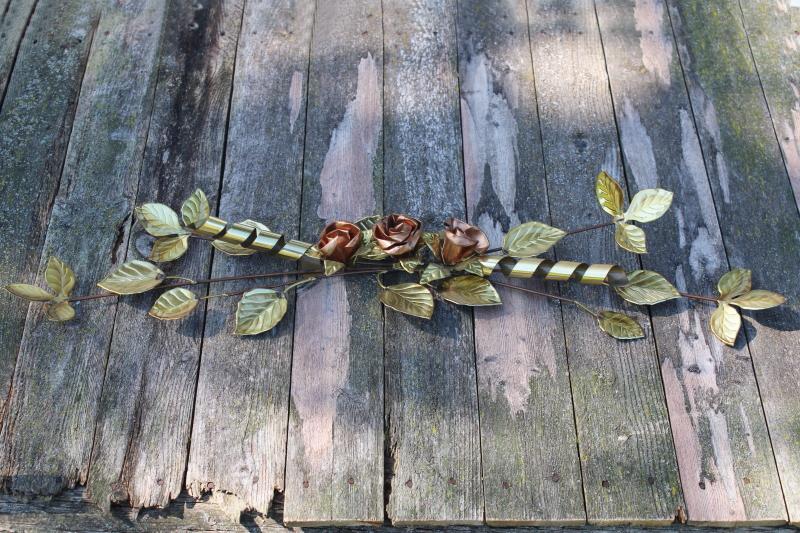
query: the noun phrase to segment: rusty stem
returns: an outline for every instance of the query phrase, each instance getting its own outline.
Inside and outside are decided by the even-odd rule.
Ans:
[[[229,281],[234,281],[267,278],[294,275],[313,275],[324,274],[324,271],[293,270],[295,271],[288,271],[235,276],[230,276],[200,280],[193,280],[155,287],[165,290],[193,285],[208,284]],[[374,273],[383,272],[387,269],[381,268],[373,268],[369,269],[365,269],[345,270],[325,277],[332,277]],[[78,302],[120,296],[114,293],[99,294],[73,297],[68,299],[69,302]],[[284,286],[292,282],[288,282],[264,288],[272,288]],[[236,295],[242,293],[226,293],[226,295]]]
[[[494,279],[491,281],[496,285],[528,293],[550,298],[570,303],[578,307],[596,317],[596,314],[579,301],[550,293],[543,292],[532,289],[498,281]]]
[[[593,225],[565,232],[565,235],[572,235],[588,231],[605,227],[610,226],[615,223],[612,221]],[[495,253],[503,250],[502,246],[490,249],[485,252],[486,254]]]
[[[688,293],[683,292],[679,292],[680,295],[685,298],[700,301],[714,302],[715,303],[718,301],[717,298],[699,295]]]

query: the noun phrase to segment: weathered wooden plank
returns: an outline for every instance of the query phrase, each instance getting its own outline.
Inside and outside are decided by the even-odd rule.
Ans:
[[[286,473],[285,524],[292,525],[383,523],[383,315],[374,278],[332,278],[300,290],[297,296]],[[315,243],[324,224],[333,220],[355,220],[382,211],[382,122],[383,42],[381,6],[379,1],[352,0],[319,3],[315,15],[309,77],[301,232],[301,239]]]
[[[642,256],[643,268],[662,272],[684,292],[713,295],[717,279],[729,269],[710,188],[672,34],[665,2],[658,0],[616,2],[601,0],[596,5],[627,174],[637,190],[659,186],[675,192],[675,201],[669,214],[659,223],[647,226],[649,254]],[[787,517],[754,372],[746,350],[729,349],[714,338],[707,326],[713,306],[676,301],[653,308],[653,323],[689,522],[720,525],[784,523]]]
[[[621,309],[634,316],[645,329],[647,339],[620,343],[599,331],[594,318],[572,306],[563,307],[588,521],[597,524],[629,523],[662,524],[672,522],[682,504],[675,456],[648,315],[622,303],[608,292],[568,283],[561,288],[564,295],[583,301],[597,309]],[[528,3],[534,70],[536,75],[546,170],[553,222],[560,228],[575,229],[602,221],[606,215],[598,208],[594,192],[594,178],[601,168],[621,178],[619,148],[600,39],[593,6],[587,2],[569,0],[553,2],[533,0]],[[636,258],[616,248],[609,231],[579,233],[558,243],[557,257],[592,262],[615,262],[629,271],[639,266]]]
[[[800,5],[796,2],[756,0],[740,0],[744,25],[759,78],[766,97],[771,117],[794,193],[796,202],[800,207]]]
[[[164,506],[182,490],[204,319],[204,305],[183,321],[157,321],[145,313],[154,300],[152,293],[126,299],[119,305],[100,406],[87,488],[93,500],[107,510],[111,502],[129,501],[133,507]],[[197,5],[185,2],[171,3],[166,25],[176,29],[164,35],[154,105],[136,204],[155,201],[178,207],[197,187],[214,195],[219,188],[228,104],[231,90],[235,52],[242,16],[241,0],[214,0]],[[207,242],[194,241],[186,255],[177,262],[160,266],[169,275],[178,275],[192,279],[208,278],[212,248]],[[128,245],[127,259],[142,258],[134,237]],[[147,255],[146,235],[141,234],[138,246]]]
[[[3,284],[14,281],[33,282],[38,268],[50,207],[57,190],[83,75],[98,15],[97,2],[56,2],[42,5],[31,20],[27,36],[21,44],[14,75],[10,79],[0,117],[0,177],[0,226],[6,230],[0,233],[0,278]],[[5,401],[10,384],[27,313],[28,305],[2,291],[0,301],[0,393]],[[48,61],[57,54],[60,61]]]
[[[394,466],[387,512],[394,524],[480,523],[483,517],[479,435],[472,312],[439,302],[431,321],[402,315],[390,309],[385,310],[386,419],[389,454]],[[422,220],[428,229],[440,229],[446,216],[465,217],[464,193],[456,70],[455,3],[447,0],[410,3],[392,0],[384,3],[385,83],[385,204],[387,211],[409,214]]]
[[[288,411],[293,318],[293,304],[280,324],[268,333],[251,337],[233,336],[236,298],[215,298],[208,304],[186,484],[194,497],[206,491],[230,494],[234,512],[251,507],[266,514],[276,490],[283,490]],[[299,224],[307,69],[314,7],[312,3],[274,0],[246,3],[237,56],[229,122],[222,193],[219,202],[219,214],[230,222],[254,218],[287,235],[297,234]],[[272,270],[284,271],[292,268],[292,264],[258,255],[232,258],[215,253],[211,276],[245,275]],[[278,282],[271,280],[260,282],[228,282],[214,287],[213,293],[233,292]]]
[[[18,55],[19,49],[34,10],[37,0],[9,0],[0,4],[2,11],[0,18],[0,98],[5,94],[6,88]],[[47,4],[42,9],[48,10]],[[64,39],[63,34],[58,37]]]
[[[485,519],[491,525],[530,524],[565,524],[586,522],[561,314],[558,302],[507,290],[502,292],[503,305],[495,308],[475,308],[475,342],[479,399]],[[501,246],[504,233],[524,221],[549,219],[533,72],[528,39],[527,16],[524,0],[488,2],[469,0],[458,5],[459,66],[467,209],[470,222],[484,228],[492,247]]]
[[[93,42],[81,91],[61,181],[45,239],[42,267],[49,256],[57,256],[73,267],[78,278],[76,294],[90,292],[95,282],[103,277],[124,255],[150,111],[165,4],[159,1],[107,2]],[[0,428],[0,466],[5,488],[14,492],[52,494],[86,479],[93,432],[112,330],[116,299],[80,306],[76,320],[65,324],[46,322],[41,306],[30,307],[7,407]]]
[[[747,335],[790,520],[800,523],[800,395],[796,392],[800,374],[795,355],[800,349],[800,278],[790,274],[800,262],[800,219],[741,22],[740,6],[734,1],[717,0],[701,3],[669,3],[672,22],[713,193],[725,245],[732,266],[752,268],[755,286],[778,290],[787,296],[788,304],[771,311],[760,311],[751,318],[759,323],[757,329],[746,323]]]

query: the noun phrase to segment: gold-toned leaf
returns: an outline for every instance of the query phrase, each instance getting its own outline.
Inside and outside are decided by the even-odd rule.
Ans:
[[[331,260],[326,259],[323,261],[324,271],[326,276],[329,276],[337,272],[346,266],[344,263],[339,262]]]
[[[597,320],[600,328],[609,335],[617,339],[623,339],[621,340],[644,338],[643,328],[632,318],[622,313],[613,311],[602,311],[597,314]]]
[[[462,271],[482,277],[484,275],[484,271],[483,267],[481,263],[477,257],[473,257],[457,264],[453,267],[455,270]]]
[[[76,280],[72,269],[62,261],[55,257],[50,257],[45,272],[45,279],[49,288],[59,296],[69,296],[74,287]]]
[[[202,226],[208,219],[210,215],[210,207],[206,196],[201,189],[196,189],[184,203],[181,208],[181,215],[184,225],[194,228]]]
[[[394,265],[395,269],[399,269],[411,274],[415,272],[416,268],[420,266],[422,262],[418,257],[414,256],[412,257],[402,258]]]
[[[66,301],[60,301],[55,303],[48,305],[46,311],[46,315],[49,320],[58,322],[62,322],[70,320],[75,317],[75,309]]]
[[[631,220],[645,223],[650,222],[659,218],[669,209],[673,199],[673,193],[663,189],[644,189],[634,195],[627,210],[624,215],[625,220]]]
[[[399,312],[406,314],[428,319],[432,316],[434,308],[434,301],[430,290],[422,285],[414,283],[402,283],[381,288],[379,295],[380,301],[385,305]]]
[[[273,290],[260,288],[246,292],[238,303],[236,315],[236,324],[235,333],[239,335],[253,335],[268,331],[280,322],[287,310],[288,304],[284,295]]]
[[[741,317],[735,308],[725,302],[719,302],[719,306],[710,317],[710,327],[713,334],[721,341],[727,345],[734,346],[741,324]]]
[[[146,232],[155,237],[159,237],[182,234],[187,232],[181,226],[178,216],[171,208],[163,204],[155,203],[148,203],[136,208],[135,212],[137,219],[142,225]]]
[[[511,229],[504,237],[503,248],[511,257],[532,257],[546,252],[562,238],[567,234],[563,231],[537,221],[533,221],[522,224]]]
[[[145,292],[159,285],[163,280],[165,276],[163,272],[154,265],[148,262],[139,260],[132,260],[123,264],[98,283],[99,287],[110,292],[121,295],[126,294],[135,294]]]
[[[781,305],[785,302],[785,297],[780,294],[766,290],[752,290],[729,301],[731,305],[735,305],[743,309],[754,310],[759,310],[766,309]]]
[[[634,225],[621,223],[616,223],[615,239],[616,243],[622,248],[631,252],[639,254],[646,253],[646,240],[644,231],[640,228]]]
[[[372,215],[358,220],[353,224],[356,226],[363,232],[372,230],[373,226],[383,217],[380,215]]]
[[[488,306],[501,304],[502,302],[497,292],[490,282],[484,278],[472,275],[462,275],[451,278],[445,280],[442,284],[439,292],[440,296],[446,300],[459,305],[474,306]]]
[[[628,273],[629,284],[622,286],[615,286],[614,289],[622,298],[629,302],[639,305],[654,305],[672,299],[679,298],[680,294],[675,287],[660,274],[656,272],[645,270],[636,270]]]
[[[372,261],[379,261],[389,257],[386,253],[378,247],[376,243],[372,242],[368,242],[363,244],[354,255],[354,258]]]
[[[229,243],[221,240],[214,240],[211,245],[216,249],[228,255],[237,256],[248,256],[257,253],[257,250],[243,247],[238,244]],[[259,222],[248,219],[240,222],[241,225],[253,228],[260,231],[269,232],[269,228],[265,225]],[[310,248],[305,254],[311,256],[314,252],[318,253],[317,247],[313,247],[313,252]]]
[[[8,292],[16,296],[30,301],[45,302],[53,300],[56,296],[37,286],[26,284],[19,284],[11,284],[4,287]]]
[[[605,212],[613,216],[617,216],[622,214],[622,209],[624,201],[624,195],[622,189],[618,183],[609,175],[605,171],[601,171],[596,178],[595,188],[596,196],[601,207]]]
[[[442,241],[442,237],[440,233],[432,232],[423,232],[422,240],[425,244],[431,251],[436,258],[440,258],[441,247]]]
[[[147,314],[155,318],[163,320],[171,320],[183,318],[193,311],[199,302],[197,296],[191,291],[184,288],[173,288],[161,294]]]
[[[733,269],[722,276],[718,282],[717,286],[721,299],[728,300],[744,294],[751,290],[751,271],[747,269]]]
[[[157,238],[152,248],[149,259],[158,262],[166,262],[175,260],[181,257],[188,249],[189,235],[181,235],[173,237],[163,237]]]
[[[436,263],[429,263],[420,275],[420,284],[428,284],[435,281],[449,277],[451,274],[451,270],[446,266]]]

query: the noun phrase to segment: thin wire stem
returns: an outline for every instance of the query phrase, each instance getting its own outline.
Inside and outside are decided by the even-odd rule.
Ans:
[[[572,235],[592,230],[614,225],[613,221],[593,225],[565,232],[565,235]],[[489,254],[499,252],[504,249],[501,247],[496,247],[488,250],[484,253]]]
[[[550,298],[570,303],[578,307],[596,317],[596,314],[579,301],[569,298],[524,287],[498,281],[493,279],[493,284],[520,291]]]

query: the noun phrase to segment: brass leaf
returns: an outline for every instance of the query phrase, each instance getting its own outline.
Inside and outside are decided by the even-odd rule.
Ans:
[[[368,242],[363,244],[354,255],[354,258],[375,261],[379,261],[389,257],[386,253],[378,247],[376,243],[372,242]]]
[[[128,294],[135,294],[145,292],[159,285],[164,280],[164,273],[154,265],[145,261],[133,260],[123,264],[97,284],[99,287],[110,292],[121,295]]]
[[[735,308],[725,302],[719,302],[719,306],[710,317],[710,327],[713,334],[721,341],[729,346],[734,346],[741,324],[741,317]]]
[[[462,271],[479,276],[484,276],[484,270],[481,262],[477,257],[473,257],[456,264],[454,267],[455,270]]]
[[[634,195],[627,210],[624,215],[625,220],[631,220],[645,223],[653,221],[661,217],[669,208],[673,199],[673,193],[665,189],[646,189],[640,191]]]
[[[148,313],[152,317],[163,320],[171,320],[183,318],[193,311],[199,302],[197,297],[193,292],[183,288],[173,288],[160,295]]]
[[[75,317],[75,309],[66,301],[60,301],[55,303],[54,303],[47,306],[46,313],[47,318],[52,321],[61,322],[70,320]]]
[[[16,296],[30,301],[45,302],[53,300],[56,296],[37,286],[26,284],[19,284],[11,284],[4,287],[7,291]]]
[[[785,297],[780,294],[766,290],[752,290],[729,301],[731,305],[735,305],[743,309],[754,310],[760,310],[782,305],[785,301]]]
[[[430,290],[422,285],[414,283],[402,283],[381,288],[379,295],[380,301],[385,305],[399,312],[406,314],[428,319],[432,316],[434,308],[434,301]]]
[[[605,171],[601,171],[596,178],[595,188],[596,196],[601,207],[605,212],[613,216],[617,216],[622,215],[622,209],[624,201],[624,194],[619,184],[609,175]]]
[[[211,245],[216,249],[228,255],[237,256],[249,256],[258,252],[254,249],[242,247],[238,244],[229,243],[221,240],[214,240]],[[248,219],[241,222],[241,225],[253,228],[260,231],[269,232],[269,228],[265,225],[259,222]],[[306,255],[310,255],[310,251]]]
[[[616,243],[622,248],[631,252],[639,254],[646,253],[646,240],[644,231],[640,228],[636,226],[619,222],[616,224],[615,239]]]
[[[206,196],[201,189],[196,189],[184,203],[181,208],[181,215],[184,225],[194,228],[202,226],[208,219],[210,215],[210,207]]]
[[[178,216],[171,208],[163,204],[155,203],[148,203],[136,208],[135,212],[137,219],[142,225],[146,232],[155,237],[159,237],[182,234],[187,232],[181,226]]]
[[[237,306],[235,335],[253,335],[268,331],[278,324],[285,314],[288,306],[286,298],[281,294],[271,289],[252,289],[244,294]]]
[[[445,300],[459,305],[474,306],[485,306],[498,305],[502,303],[501,299],[495,289],[489,281],[481,277],[470,275],[462,275],[445,280],[442,284],[439,293]]]
[[[436,258],[440,258],[441,245],[442,237],[440,233],[432,232],[423,232],[422,239],[425,244],[431,251]]]
[[[636,270],[628,273],[629,284],[622,286],[615,286],[614,289],[622,298],[629,302],[639,305],[654,305],[672,299],[681,297],[679,293],[675,287],[660,274],[656,272],[645,270]]]
[[[188,249],[189,234],[171,237],[161,237],[156,239],[150,254],[149,259],[158,262],[166,262],[175,260],[183,256]]]
[[[434,281],[448,277],[451,275],[451,270],[443,265],[436,263],[429,263],[420,275],[420,284],[428,284]]]
[[[417,267],[419,267],[422,263],[418,257],[408,257],[406,258],[402,258],[395,264],[395,268],[403,270],[408,273],[414,273]]]
[[[380,215],[372,215],[358,220],[353,224],[356,226],[363,232],[372,230],[373,226],[383,217]]]
[[[326,276],[329,276],[335,273],[345,267],[346,265],[343,263],[331,260],[326,259],[323,261],[324,271]]]
[[[55,257],[50,257],[45,272],[45,279],[49,288],[59,296],[65,297],[70,295],[76,282],[74,274],[70,267]]]
[[[644,338],[643,328],[632,318],[620,312],[608,311],[602,311],[597,314],[597,320],[600,328],[605,332],[614,338],[622,340]]]
[[[728,300],[744,294],[751,290],[751,271],[746,269],[733,269],[722,276],[718,282],[717,286],[721,299]]]
[[[511,257],[532,257],[546,252],[562,238],[567,234],[563,231],[540,222],[532,221],[520,225],[510,229],[504,238],[503,248]]]

